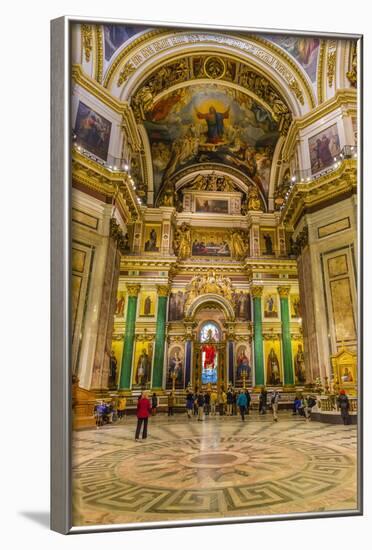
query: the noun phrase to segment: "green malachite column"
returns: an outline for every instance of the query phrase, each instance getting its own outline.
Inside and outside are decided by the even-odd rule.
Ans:
[[[140,288],[140,285],[134,284],[136,285],[127,285],[128,295],[128,300],[126,320],[126,327],[124,339],[124,346],[121,367],[119,389],[130,389],[131,385],[131,372],[133,355],[135,332],[135,326],[137,306],[137,301]]]
[[[264,367],[263,346],[262,323],[262,307],[261,303],[263,288],[262,286],[254,286],[251,290],[253,301],[254,338],[254,350],[255,372],[255,386],[260,386],[264,385]]]
[[[280,298],[281,313],[282,333],[283,356],[284,366],[284,385],[294,385],[294,380],[292,357],[291,339],[290,330],[290,318],[288,297],[291,287],[281,286],[277,288]]]
[[[153,370],[152,387],[155,389],[162,389],[163,375],[164,353],[165,347],[166,325],[167,304],[169,292],[169,287],[164,285],[157,286],[158,292],[157,316],[156,327],[155,344]]]

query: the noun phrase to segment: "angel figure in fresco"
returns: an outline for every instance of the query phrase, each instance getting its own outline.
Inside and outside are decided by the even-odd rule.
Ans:
[[[224,119],[227,119],[229,116],[230,106],[224,113],[219,113],[213,105],[209,109],[208,113],[201,113],[196,109],[197,118],[206,120],[207,126],[208,127],[207,134],[207,143],[217,144],[223,141],[224,127]]]
[[[276,354],[274,348],[271,348],[267,361],[267,380],[268,384],[273,385],[279,385],[281,381],[280,380],[280,371],[279,362]]]

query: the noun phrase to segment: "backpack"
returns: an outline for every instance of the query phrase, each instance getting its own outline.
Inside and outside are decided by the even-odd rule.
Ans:
[[[310,398],[308,401],[308,406],[311,408],[315,406],[316,404],[316,400],[314,398]]]

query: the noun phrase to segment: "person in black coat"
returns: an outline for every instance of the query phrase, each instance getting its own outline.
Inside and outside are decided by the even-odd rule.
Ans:
[[[247,399],[247,403],[246,414],[249,415],[249,412],[251,400],[251,396],[247,388],[245,391],[245,394]]]
[[[350,405],[348,397],[345,392],[345,390],[341,390],[337,400],[338,406],[340,409],[341,417],[344,425],[348,425],[350,422],[350,415],[349,413]]]
[[[259,414],[266,414],[267,400],[267,392],[265,387],[262,387],[259,397]]]

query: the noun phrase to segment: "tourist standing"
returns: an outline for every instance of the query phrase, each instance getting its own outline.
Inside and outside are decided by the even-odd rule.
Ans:
[[[147,394],[145,391],[138,400],[137,405],[137,426],[135,436],[135,441],[139,441],[141,429],[143,424],[142,440],[147,439],[148,418],[151,412],[151,403],[147,396]]]
[[[172,391],[168,395],[168,416],[173,416],[174,412],[174,407],[175,399]]]
[[[280,397],[280,395],[278,391],[276,390],[275,389],[271,398],[271,404],[273,417],[273,421],[277,422],[278,420],[278,404]]]
[[[186,409],[188,418],[191,419],[194,405],[194,398],[192,393],[191,392],[187,392],[186,399]]]
[[[293,407],[292,414],[295,415],[298,413],[301,406],[301,399],[296,395],[295,399],[293,403]]]
[[[237,398],[237,394],[235,390],[233,388],[232,393],[232,413],[233,415],[237,415],[237,402],[236,404]]]
[[[267,392],[265,387],[262,387],[259,397],[259,414],[266,414],[267,400]]]
[[[210,393],[207,391],[205,395],[205,412],[207,416],[209,416],[210,410]]]
[[[237,400],[237,404],[239,408],[242,421],[246,420],[245,419],[244,417],[247,406],[247,399],[245,393],[241,392],[240,391]]]
[[[309,421],[311,420],[311,408],[309,405],[309,396],[305,396],[307,397],[303,397],[301,401],[301,407],[302,409],[306,420]]]
[[[127,400],[126,400],[125,396],[120,396],[118,402],[117,412],[119,421],[123,418],[124,418],[125,414]]]
[[[211,406],[211,415],[215,416],[216,414],[216,407],[218,396],[216,391],[212,389],[210,402]]]
[[[157,412],[158,403],[158,399],[156,393],[154,392],[152,396],[152,416],[155,416]]]
[[[247,398],[247,403],[246,414],[249,415],[250,406],[251,400],[251,396],[248,390],[248,389],[245,390],[246,400]]]
[[[226,395],[227,401],[227,416],[231,416],[232,414],[233,397],[231,389],[229,388]]]
[[[339,408],[340,408],[341,417],[344,425],[348,425],[350,422],[350,416],[349,412],[350,408],[350,403],[347,395],[346,394],[345,390],[342,389],[337,399],[337,403]]]
[[[204,417],[204,408],[205,400],[203,394],[200,392],[198,395],[197,399],[198,411],[198,421],[202,421]]]

